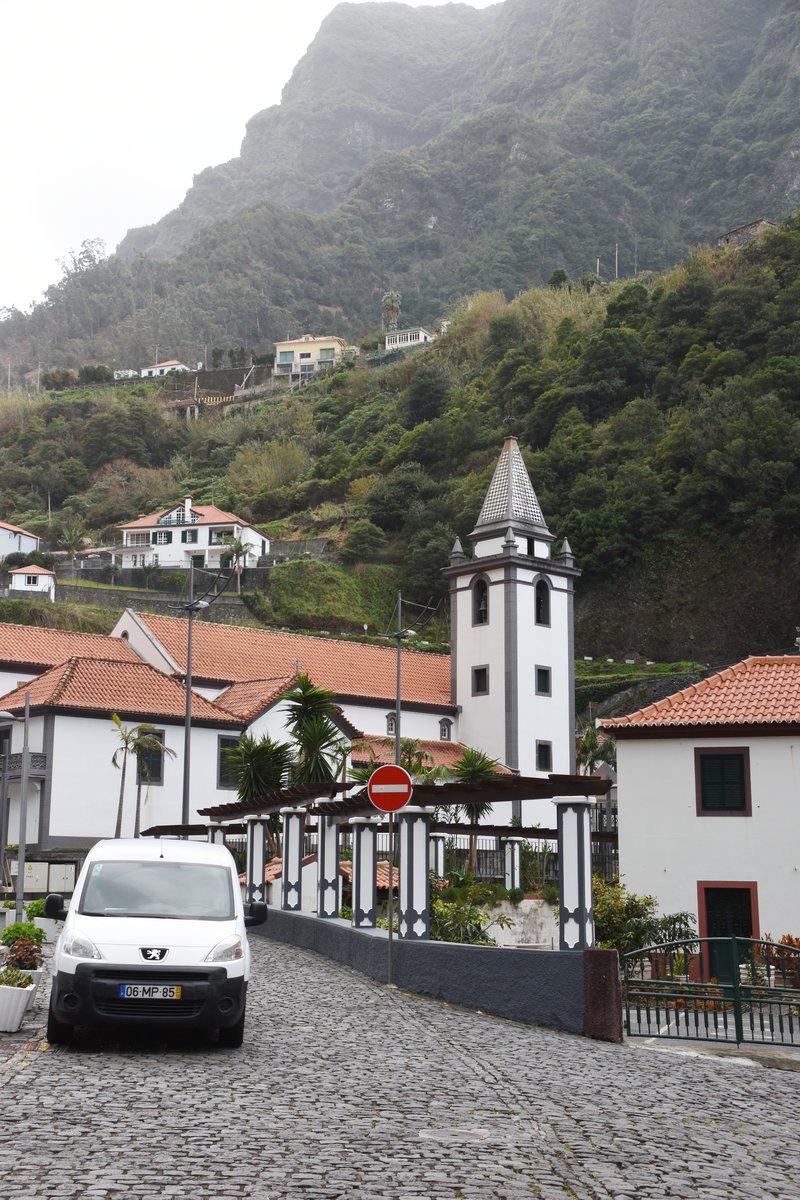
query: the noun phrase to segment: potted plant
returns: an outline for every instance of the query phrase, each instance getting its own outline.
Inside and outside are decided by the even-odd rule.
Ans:
[[[43,955],[40,943],[33,938],[24,936],[16,939],[7,949],[5,959],[5,967],[9,969],[16,969],[29,975],[34,986],[29,996],[28,1007],[32,1006],[43,972]]]
[[[20,1028],[30,1001],[35,991],[31,975],[14,967],[5,966],[0,971],[0,1030],[4,1032],[16,1032]]]
[[[26,921],[32,921],[36,926],[44,931],[47,942],[54,942],[58,934],[60,923],[45,916],[45,898],[38,898],[30,901],[26,904],[24,909]]]
[[[15,917],[16,901],[15,897],[3,901],[0,910],[0,930],[6,925],[14,921]]]

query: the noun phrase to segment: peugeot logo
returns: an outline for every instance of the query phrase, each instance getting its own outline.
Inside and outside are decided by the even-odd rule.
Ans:
[[[145,961],[149,961],[160,962],[165,958],[168,952],[166,948],[140,948],[140,954]]]

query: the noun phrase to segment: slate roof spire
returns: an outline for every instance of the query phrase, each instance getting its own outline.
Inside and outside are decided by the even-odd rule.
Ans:
[[[538,531],[547,532],[547,525],[522,457],[516,438],[512,436],[507,436],[472,536],[500,528],[504,531],[510,527],[518,529],[534,528]]]

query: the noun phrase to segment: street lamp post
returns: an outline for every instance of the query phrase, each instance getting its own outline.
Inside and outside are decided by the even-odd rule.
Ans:
[[[188,615],[187,648],[187,663],[185,677],[186,696],[185,701],[185,719],[181,822],[184,826],[189,824],[190,808],[190,771],[191,739],[192,638],[193,617],[196,612],[209,607],[208,601],[194,599],[194,562],[190,566],[189,589],[189,602],[183,606]]]

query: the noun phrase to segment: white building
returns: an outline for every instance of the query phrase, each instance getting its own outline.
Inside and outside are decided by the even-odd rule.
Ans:
[[[257,565],[259,558],[269,553],[269,541],[264,535],[235,515],[224,511],[213,505],[194,505],[190,496],[184,502],[166,510],[138,518],[119,527],[123,539],[120,565],[124,568],[150,566],[187,568],[193,564],[200,568],[217,569],[230,557],[229,542],[234,538],[250,547],[240,565],[245,568]]]
[[[292,382],[305,382],[318,371],[335,367],[344,359],[357,354],[357,348],[349,345],[344,339],[335,335],[323,335],[317,336],[305,334],[299,338],[276,342],[273,375],[277,379],[286,379]]]
[[[436,336],[420,327],[409,329],[387,331],[385,335],[385,350],[389,350],[405,348],[427,344],[433,341]]]
[[[656,896],[662,913],[688,911],[696,915],[700,937],[797,934],[800,922],[800,656],[753,657],[630,715],[603,721],[600,728],[617,739],[620,875],[631,890]]]
[[[51,570],[35,565],[31,565],[12,569],[9,573],[10,577],[10,591],[14,597],[21,595],[34,595],[38,597],[46,597],[52,603],[55,599],[55,573]]]
[[[140,376],[143,378],[161,377],[173,372],[178,373],[188,372],[190,368],[178,360],[168,360],[149,366],[145,367],[140,370]]]
[[[9,554],[14,553],[29,554],[39,549],[40,540],[38,536],[6,522],[0,522],[0,560],[5,559]]]
[[[0,708],[18,717],[24,714],[25,694],[30,695],[29,744],[31,763],[26,821],[26,841],[42,849],[86,845],[99,838],[113,836],[122,779],[121,769],[114,766],[111,758],[120,748],[120,737],[111,717],[116,712],[128,728],[144,722],[151,725],[171,755],[149,755],[147,771],[138,772],[135,758],[129,758],[126,771],[123,836],[133,835],[138,793],[140,827],[181,822],[184,750],[185,690],[179,682],[142,662],[73,657],[28,681],[0,699]],[[197,820],[197,810],[229,799],[231,792],[220,785],[226,769],[221,749],[241,734],[244,724],[197,694],[192,700],[191,779],[191,820]],[[0,753],[7,745],[12,756],[8,841],[16,843],[19,835],[20,764],[24,726],[19,720],[0,724]]]

